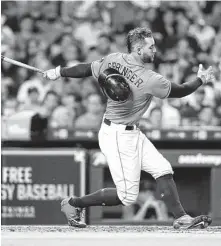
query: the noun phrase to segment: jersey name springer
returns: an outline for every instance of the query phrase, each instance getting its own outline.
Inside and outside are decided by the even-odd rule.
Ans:
[[[119,63],[113,62],[109,63],[108,62],[108,67],[114,68],[115,69],[119,71],[121,75],[122,75],[131,82],[138,88],[139,88],[139,87],[144,81],[135,73],[127,67]]]

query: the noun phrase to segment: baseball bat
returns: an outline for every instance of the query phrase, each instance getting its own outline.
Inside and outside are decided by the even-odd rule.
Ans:
[[[44,72],[41,70],[37,68],[26,64],[12,59],[4,56],[2,54],[1,56],[1,60],[12,64],[17,66],[25,68],[33,71],[38,72],[43,74]]]

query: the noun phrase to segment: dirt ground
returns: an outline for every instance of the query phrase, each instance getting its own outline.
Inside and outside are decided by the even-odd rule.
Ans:
[[[205,245],[213,246],[220,245],[221,239],[221,226],[213,226],[203,230],[196,229],[190,230],[175,230],[171,227],[167,226],[103,226],[89,226],[84,229],[73,228],[61,225],[63,226],[1,226],[2,244],[4,246],[51,246],[49,245],[58,246],[86,246],[90,245],[103,246],[115,246],[119,245],[134,246],[160,246],[164,245],[175,246],[207,246]]]

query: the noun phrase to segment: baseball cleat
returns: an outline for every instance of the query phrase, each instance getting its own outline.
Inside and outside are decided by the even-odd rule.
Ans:
[[[202,215],[195,217],[192,222],[192,224],[186,229],[190,229],[195,228],[203,229],[209,226],[212,222],[212,221],[211,217],[210,217],[206,215]]]
[[[184,215],[177,219],[173,222],[173,227],[176,229],[191,229],[195,228],[199,229],[203,229],[207,227],[211,224],[212,220],[211,217],[210,217],[206,215],[202,215],[195,217],[194,218],[188,215]]]
[[[85,228],[86,226],[86,224],[85,223],[81,221],[83,209],[81,208],[74,207],[69,204],[69,202],[68,202],[70,198],[65,198],[61,203],[61,210],[65,215],[68,221],[68,225],[71,226],[81,228]]]

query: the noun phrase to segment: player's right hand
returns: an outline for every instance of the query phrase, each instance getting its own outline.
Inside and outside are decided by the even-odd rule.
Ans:
[[[46,71],[43,73],[43,77],[50,80],[55,80],[61,77],[60,70],[60,66],[56,67],[55,69],[51,69]]]
[[[213,82],[215,78],[214,75],[213,70],[211,65],[208,69],[204,70],[206,69],[204,69],[202,64],[200,64],[199,67],[197,74],[197,78],[198,76],[203,82],[203,84],[205,84],[209,82]]]

